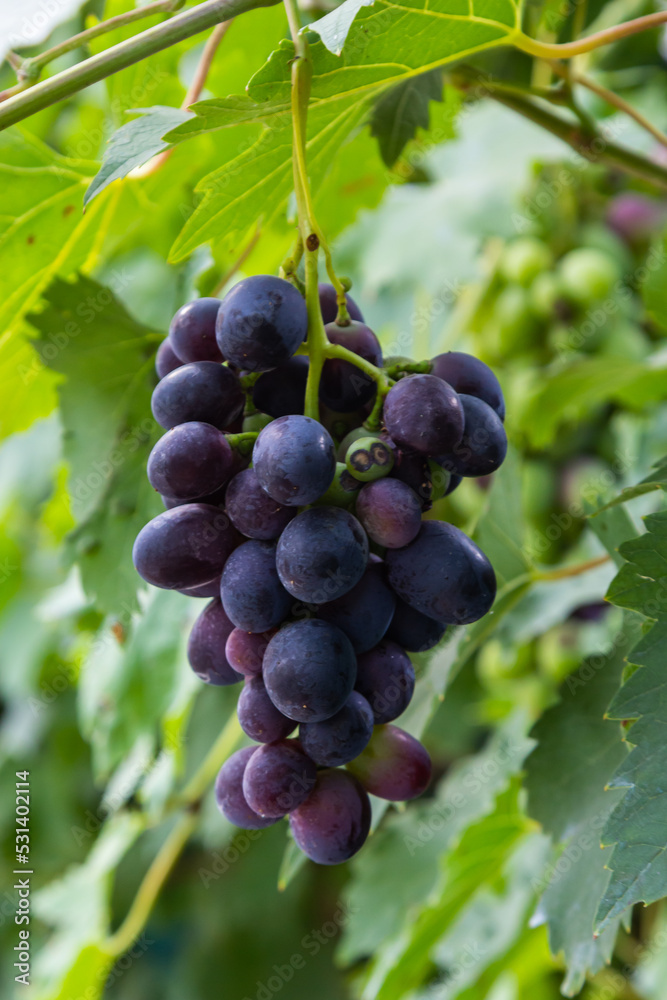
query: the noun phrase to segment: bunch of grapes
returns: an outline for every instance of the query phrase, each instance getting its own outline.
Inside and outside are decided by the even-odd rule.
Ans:
[[[288,816],[294,840],[309,858],[326,865],[345,861],[358,851],[368,835],[371,815],[369,793],[395,802],[421,795],[430,781],[431,761],[422,744],[394,724],[414,695],[415,675],[409,652],[427,650],[439,642],[448,626],[475,622],[489,610],[495,597],[495,574],[485,554],[458,527],[421,517],[438,498],[455,489],[463,476],[486,476],[497,469],[505,457],[504,400],[492,370],[470,355],[450,352],[421,365],[384,361],[378,341],[349,295],[341,323],[333,287],[320,285],[320,306],[328,338],[376,367],[382,392],[372,370],[335,357],[325,360],[319,385],[320,421],[304,415],[309,358],[299,352],[309,332],[306,305],[298,288],[282,278],[257,276],[240,281],[222,301],[204,298],[180,308],[158,353],[153,413],[166,432],[149,455],[148,477],[168,508],[141,529],[134,546],[135,568],[148,583],[210,600],[192,628],[188,650],[191,667],[204,682],[215,685],[243,684],[238,701],[239,724],[255,745],[239,750],[222,767],[215,786],[218,805],[230,823],[257,830]]]

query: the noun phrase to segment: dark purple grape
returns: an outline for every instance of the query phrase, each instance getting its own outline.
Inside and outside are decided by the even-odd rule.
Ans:
[[[338,359],[329,359],[324,363],[319,390],[320,398],[325,405],[338,412],[349,412],[357,409],[374,398],[376,391],[376,381],[352,363]],[[325,328],[328,339],[331,343],[343,346],[378,367],[382,365],[382,351],[376,335],[362,323],[353,320],[348,326],[339,326],[334,322],[328,324]]]
[[[187,596],[195,598],[210,598],[219,597],[220,591],[220,576],[211,581],[194,588],[179,589],[179,592]]]
[[[226,366],[210,361],[204,361],[184,365],[171,372],[158,383],[152,395],[152,411],[157,422],[166,429],[191,421],[205,422],[221,430],[228,429],[242,413],[245,397],[237,376]]]
[[[351,590],[363,576],[368,559],[368,541],[359,521],[347,511],[337,507],[315,507],[301,513],[285,528],[278,542],[276,560],[278,574],[283,585],[290,594],[306,603],[323,604],[336,599]]]
[[[269,743],[286,738],[295,728],[295,722],[282,714],[271,701],[261,676],[246,677],[238,702],[237,707],[238,719],[241,727],[248,737],[260,743]]]
[[[188,659],[193,670],[200,679],[215,686],[225,686],[239,682],[243,678],[230,665],[225,654],[226,641],[234,626],[227,616],[218,598],[211,601],[195,621],[190,634],[188,644]]]
[[[314,862],[325,865],[334,865],[347,861],[360,850],[368,836],[371,820],[371,808],[367,793],[355,777],[346,771],[334,769],[322,771],[318,774],[316,786],[306,801],[289,815],[290,827],[297,846]]]
[[[323,321],[325,325],[335,322],[338,312],[338,308],[335,288],[331,285],[326,283],[320,283],[318,287],[320,306]],[[359,322],[363,322],[363,316],[358,306],[349,294],[346,294],[346,302],[349,315],[351,319]]]
[[[219,576],[226,561],[238,542],[238,535],[225,514],[217,508],[203,503],[190,503],[166,511],[153,518],[139,533],[133,546],[133,561],[138,572],[147,582],[164,589],[189,589],[201,586]]]
[[[478,620],[488,612],[494,601],[496,590],[495,574],[487,557],[462,531],[450,524],[437,521],[424,521],[416,539],[402,549],[388,550],[385,559],[389,583],[400,597],[414,608],[431,618],[447,624],[467,624]]]
[[[373,649],[358,657],[358,671],[355,689],[363,695],[370,705],[376,724],[391,722],[403,713],[411,701],[415,685],[415,674],[413,666],[405,651],[394,642],[385,640]]]
[[[287,362],[305,339],[308,331],[308,320],[305,302],[299,291],[286,280],[268,275],[257,275],[239,281],[225,296],[217,316],[216,331],[218,345],[224,357],[240,369],[255,372],[267,371]]]
[[[386,397],[384,405],[384,419],[388,434],[400,447],[429,456],[436,456],[448,453],[460,442],[464,428],[463,410],[458,396],[454,389],[441,379],[430,374],[418,374],[404,377],[392,387]]]
[[[243,829],[263,829],[276,823],[280,817],[274,818],[262,817],[251,809],[244,796],[242,787],[244,773],[250,759],[258,749],[254,747],[245,747],[235,752],[223,765],[218,774],[215,785],[215,796],[218,807],[227,820],[234,825]]]
[[[305,394],[309,368],[309,359],[305,356],[299,355],[291,358],[283,365],[261,375],[255,384],[253,390],[253,403],[258,410],[275,418],[292,414],[302,414],[305,407]]]
[[[208,495],[219,489],[228,478],[231,472],[233,460],[232,450],[223,433],[211,424],[193,421],[173,427],[156,443],[149,456],[147,469],[149,482],[160,493],[176,499],[193,499]]]
[[[303,415],[289,415],[275,420],[260,432],[253,449],[253,466],[262,488],[278,503],[291,506],[299,506],[314,503],[329,487],[334,477],[336,467],[334,443],[329,434],[317,421]]]
[[[333,601],[318,606],[317,616],[342,630],[349,638],[356,653],[364,652],[376,645],[385,634],[393,617],[396,601],[395,595],[386,582],[382,561],[375,563],[369,563],[361,579],[350,591]]]
[[[463,479],[461,475],[451,474],[450,479],[444,495],[448,496],[456,490],[461,483]]]
[[[402,547],[410,543],[417,535],[420,529],[422,508],[419,499],[409,486],[399,480],[388,478],[365,484],[357,497],[356,508],[357,516],[368,536],[379,545],[393,549]]]
[[[243,793],[250,806],[260,815],[278,818],[294,810],[307,798],[315,786],[317,775],[316,766],[303,750],[298,740],[283,740],[259,747],[248,762],[243,778]]]
[[[242,534],[250,538],[261,540],[272,540],[278,538],[284,528],[296,514],[296,507],[283,505],[271,498],[261,485],[254,469],[247,469],[236,475],[229,483],[226,493],[226,510],[231,521]]]
[[[399,449],[395,454],[395,464],[390,474],[390,478],[399,480],[409,486],[419,499],[422,511],[426,511],[431,508],[434,489],[433,478],[433,469],[429,460],[422,455]]]
[[[226,641],[225,654],[233,669],[246,677],[260,676],[262,669],[263,659],[270,640],[275,633],[274,629],[261,633],[251,633],[235,627]]]
[[[244,543],[231,554],[227,560],[221,577],[221,598],[226,612],[236,627],[252,632],[262,632],[277,627],[287,616],[293,603],[292,599],[281,583],[276,568],[276,543],[252,540]]]
[[[283,714],[299,722],[318,722],[329,718],[342,708],[353,689],[356,677],[356,659],[351,643],[344,633],[327,622],[313,619],[299,621],[284,627],[271,639],[264,657],[263,671],[264,681],[271,700]]]
[[[160,380],[172,371],[182,366],[183,362],[176,354],[168,337],[158,346],[155,363],[156,372]]]
[[[196,497],[197,502],[215,506],[224,512],[225,506],[225,500],[227,485],[225,482],[220,488],[213,493],[203,496]],[[161,493],[161,499],[166,509],[170,509],[190,503],[191,500],[175,498]],[[232,448],[231,453],[231,461],[233,470],[236,466],[236,454]]]
[[[421,613],[402,600],[398,597],[393,618],[386,634],[388,638],[410,652],[423,652],[435,647],[445,634],[447,626]]]
[[[215,333],[216,317],[221,304],[219,299],[204,297],[188,303],[177,311],[170,325],[169,336],[176,355],[185,363],[204,361],[222,362],[223,358],[218,346]]]
[[[390,801],[405,801],[421,795],[428,786],[431,776],[431,761],[428,753],[421,743],[405,731],[393,725],[383,725],[375,728],[368,746],[354,761],[346,766],[356,776],[367,792]]]
[[[464,477],[477,477],[489,475],[497,470],[505,459],[507,448],[507,438],[503,424],[496,412],[486,403],[480,399],[470,395],[462,394],[459,396],[465,415],[465,427],[463,437],[457,446],[446,456],[439,459],[440,464],[449,472]]]
[[[318,766],[335,767],[343,765],[351,761],[359,755],[369,742],[373,731],[374,719],[373,712],[365,697],[354,690],[341,710],[329,719],[313,723],[302,723],[299,728],[299,738],[306,753]]]
[[[487,403],[503,421],[505,417],[505,404],[501,386],[494,372],[483,362],[472,355],[461,352],[449,352],[436,356],[432,362],[432,375],[442,379],[457,392],[477,397]]]

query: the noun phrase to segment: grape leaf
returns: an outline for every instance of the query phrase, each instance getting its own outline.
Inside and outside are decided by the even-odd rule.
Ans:
[[[621,795],[607,790],[608,781],[627,753],[619,725],[603,715],[622,678],[626,650],[638,633],[637,626],[629,617],[610,654],[591,657],[562,685],[559,702],[542,716],[529,735],[538,742],[526,762],[525,786],[528,794],[528,811],[563,849],[560,857],[535,880],[534,887],[544,891],[531,925],[547,922],[552,953],[563,952],[568,970],[561,991],[571,997],[582,988],[588,973],[594,974],[610,960],[620,920],[612,921],[603,934],[596,938],[593,933],[596,910],[610,878],[606,866],[611,850],[600,851],[601,830]]]
[[[128,175],[132,169],[143,164],[162,151],[169,148],[169,143],[161,139],[164,134],[191,117],[190,113],[177,108],[156,105],[147,109],[136,109],[136,113],[141,115],[122,126],[112,134],[105,150],[101,167],[85,192],[84,201],[86,205],[112,182]]]
[[[315,189],[345,138],[365,121],[375,100],[392,85],[404,83],[430,70],[482,50],[510,42],[518,37],[518,8],[509,0],[478,0],[474,14],[459,0],[437,0],[435,7],[422,0],[410,8],[381,0],[372,7],[357,11],[341,56],[337,58],[320,40],[310,45],[313,73],[307,135],[309,173]],[[180,261],[198,246],[215,238],[221,232],[248,231],[269,204],[266,218],[281,210],[292,188],[290,84],[294,45],[285,40],[248,84],[247,98],[240,97],[198,103],[192,107],[198,116],[166,135],[170,143],[209,130],[254,120],[263,122],[263,130],[254,146],[240,148],[237,155],[202,179],[198,189],[204,196],[173,246],[171,260]],[[326,39],[331,39],[331,14],[310,26]],[[332,15],[344,21],[350,15],[346,3]]]
[[[383,944],[393,939],[418,908],[424,906],[436,880],[439,857],[457,842],[467,828],[493,813],[496,799],[507,787],[511,775],[518,772],[531,745],[525,735],[525,718],[517,712],[496,732],[481,751],[457,763],[438,788],[435,798],[426,802],[417,802],[402,814],[391,814],[370,839],[362,854],[353,864],[354,877],[347,895],[351,916],[339,947],[340,958],[347,964],[378,951],[381,958]]]
[[[371,134],[377,138],[384,163],[390,168],[395,164],[407,142],[414,137],[418,128],[429,129],[429,105],[431,101],[441,101],[443,86],[442,74],[439,69],[435,69],[406,81],[390,89],[374,106],[370,120]]]
[[[612,813],[603,832],[603,843],[614,846],[609,865],[611,872],[610,882],[597,914],[598,929],[602,930],[634,903],[643,901],[647,904],[667,895],[667,806],[664,795],[664,774],[667,767],[667,752],[664,735],[667,724],[667,686],[665,682],[664,651],[667,640],[667,590],[665,586],[665,564],[667,560],[667,510],[646,517],[646,533],[625,543],[620,550],[626,562],[609,588],[607,599],[618,606],[637,611],[654,623],[627,657],[638,668],[618,692],[607,713],[611,719],[636,720],[626,735],[633,748],[610,782],[611,787],[625,790],[625,794]]]
[[[146,457],[158,433],[150,414],[150,397],[154,381],[153,354],[161,336],[134,321],[110,289],[82,276],[74,284],[56,280],[44,295],[46,307],[29,319],[40,335],[35,344],[44,363],[65,377],[58,388],[64,432],[64,452],[69,465],[69,490],[76,526],[66,546],[70,558],[79,564],[84,588],[104,612],[128,614],[137,608],[136,595],[138,580],[131,561],[131,547],[138,531],[159,509],[159,502],[145,475]]]
[[[667,282],[667,257],[666,252],[667,242],[653,248],[647,259],[646,277],[641,286],[641,291],[648,315],[662,331],[667,330],[667,296],[665,291]]]
[[[657,490],[667,491],[667,456],[654,465],[650,473],[635,486],[625,488],[619,495],[596,511],[593,516],[594,517],[609,509],[650,492]]]

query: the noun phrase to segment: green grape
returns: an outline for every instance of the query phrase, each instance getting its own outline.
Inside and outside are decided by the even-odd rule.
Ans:
[[[428,460],[428,464],[432,486],[431,500],[433,503],[445,497],[451,480],[451,474],[435,461]]]
[[[248,432],[260,431],[267,425],[272,422],[273,418],[266,414],[257,412],[243,418],[242,432]]]
[[[387,443],[377,436],[367,436],[358,439],[349,446],[346,455],[345,463],[348,471],[355,478],[363,482],[370,482],[388,475],[394,464],[394,453]]]
[[[508,286],[501,292],[496,300],[493,321],[496,327],[499,352],[504,355],[521,352],[532,346],[533,339],[536,332],[536,324],[530,308],[528,293],[522,286],[514,284]]]
[[[346,458],[347,452],[351,445],[362,438],[367,437],[369,433],[367,428],[362,425],[354,428],[344,436],[337,450],[337,460],[344,463]]]
[[[532,237],[522,237],[507,244],[500,261],[500,271],[508,283],[517,283],[523,286],[529,286],[540,272],[547,270],[553,265],[553,259],[550,249],[544,242]]]
[[[361,483],[351,475],[344,463],[337,462],[333,481],[325,493],[317,502],[316,506],[323,505],[323,506],[348,507],[352,504],[361,487]]]
[[[557,303],[562,294],[560,282],[556,274],[552,271],[544,271],[538,275],[530,287],[529,292],[529,301],[532,312],[540,319],[547,320],[553,317]]]
[[[559,271],[564,295],[582,308],[589,307],[609,296],[621,275],[618,265],[607,253],[593,248],[582,247],[571,251],[562,258],[559,264]]]

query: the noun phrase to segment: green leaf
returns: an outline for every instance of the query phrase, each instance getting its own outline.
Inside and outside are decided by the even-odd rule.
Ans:
[[[113,133],[106,147],[100,169],[85,192],[84,201],[86,205],[112,182],[128,175],[132,169],[143,164],[162,151],[169,148],[169,143],[162,138],[166,133],[191,117],[190,113],[180,109],[156,105],[146,109],[135,109],[142,116],[132,120]]]
[[[641,291],[648,315],[660,329],[667,332],[667,242],[653,247],[646,260],[646,277],[641,286]]]
[[[307,132],[307,156],[311,183],[316,190],[344,140],[365,121],[375,100],[391,86],[404,83],[464,56],[517,39],[518,10],[510,0],[480,0],[474,17],[460,0],[439,0],[434,7],[424,0],[409,8],[382,0],[370,8],[350,10],[348,3],[311,26],[331,47],[332,36],[344,40],[335,22],[345,22],[346,45],[338,58],[320,40],[310,45],[313,73]],[[241,151],[201,181],[198,190],[204,197],[175,242],[170,259],[182,261],[198,246],[224,234],[245,233],[262,217],[267,221],[282,210],[292,189],[292,153],[290,85],[294,45],[285,40],[248,84],[247,96],[199,103],[193,107],[198,116],[165,136],[170,143],[209,130],[260,120],[265,126],[254,145]],[[349,32],[351,16],[358,14]]]
[[[621,681],[627,650],[638,630],[629,618],[616,639],[616,647],[607,655],[592,656],[562,684],[559,703],[545,713],[530,733],[538,744],[527,759],[525,785],[528,795],[528,812],[541,823],[556,844],[562,845],[562,855],[534,881],[534,887],[544,891],[532,924],[547,923],[552,953],[563,953],[568,970],[561,990],[569,997],[579,992],[588,976],[600,970],[611,956],[620,920],[613,920],[601,936],[593,937],[596,910],[610,880],[606,864],[611,850],[601,851],[601,831],[621,795],[606,789],[612,776],[627,754],[619,724],[604,717],[606,709]]]
[[[44,363],[65,377],[59,388],[65,456],[69,464],[69,490],[76,526],[68,542],[68,556],[79,564],[85,589],[103,611],[127,615],[137,608],[136,593],[139,582],[131,561],[131,547],[138,531],[159,509],[159,502],[145,475],[145,461],[156,436],[156,426],[150,415],[150,398],[154,382],[153,355],[161,337],[133,320],[110,289],[81,276],[74,284],[57,280],[44,296],[45,310],[30,317],[39,334],[36,346]],[[126,279],[123,273],[118,274],[119,288]]]
[[[456,847],[443,858],[443,872],[430,902],[411,922],[409,926],[398,939],[388,943],[373,967],[362,996],[364,1000],[398,1000],[423,983],[432,967],[433,949],[476,893],[487,884],[493,884],[501,875],[509,854],[528,829],[528,823],[518,806],[519,782],[513,779],[509,789],[499,796],[494,813],[467,829]]]
[[[596,511],[592,516],[596,517],[604,511],[656,490],[667,491],[667,456],[655,464],[651,472],[637,485],[625,488],[618,496]]]
[[[390,168],[395,164],[407,142],[414,137],[418,128],[429,129],[429,105],[431,101],[441,101],[443,86],[442,71],[435,69],[411,79],[389,90],[374,106],[370,122],[371,134],[377,138],[384,163]]]
[[[480,752],[456,763],[431,801],[414,803],[403,814],[392,813],[370,839],[362,854],[353,864],[354,879],[349,889],[348,898],[351,915],[339,949],[341,959],[347,963],[377,952],[381,961],[385,943],[392,941],[423,907],[433,888],[441,855],[455,845],[468,827],[493,812],[497,796],[506,789],[511,775],[519,771],[530,745],[525,735],[525,719],[521,713],[517,713],[497,730]]]
[[[80,684],[80,706],[83,732],[92,743],[97,773],[106,774],[130,751],[141,736],[147,736],[154,742],[160,720],[169,707],[179,684],[185,660],[183,645],[186,629],[192,617],[189,602],[180,593],[168,591],[153,591],[146,609],[125,645],[120,645],[107,625],[102,630],[83,669]]]
[[[33,897],[34,911],[40,919],[55,928],[53,935],[39,953],[34,970],[34,983],[40,1000],[66,1000],[71,996],[86,995],[76,990],[81,982],[91,985],[84,977],[96,970],[101,974],[100,990],[104,986],[105,972],[113,962],[110,957],[105,961],[103,942],[109,932],[111,875],[142,830],[142,818],[137,814],[121,813],[106,824],[84,863],[70,868],[61,878],[41,888]]]
[[[619,606],[635,610],[655,622],[627,658],[637,668],[616,695],[608,711],[611,719],[635,720],[626,737],[634,748],[610,781],[611,787],[625,790],[625,794],[612,813],[603,832],[603,843],[615,845],[608,864],[612,872],[609,885],[597,913],[598,930],[602,930],[634,903],[642,901],[648,905],[667,894],[667,805],[664,794],[664,775],[667,768],[667,752],[664,735],[667,724],[667,684],[664,667],[664,651],[667,638],[666,564],[667,560],[667,510],[645,518],[647,533],[622,545],[621,553],[627,561],[608,591],[608,599]]]

